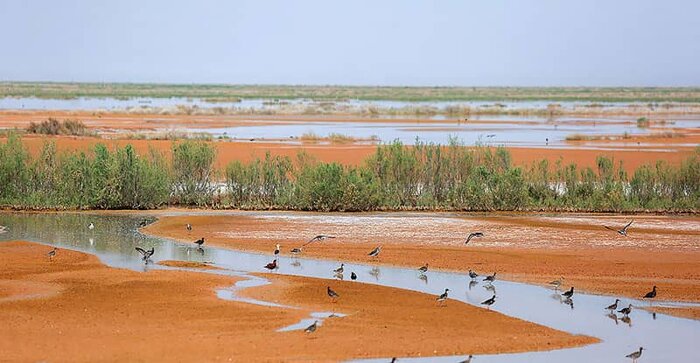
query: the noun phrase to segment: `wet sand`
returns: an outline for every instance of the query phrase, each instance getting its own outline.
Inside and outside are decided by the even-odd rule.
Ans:
[[[501,278],[544,285],[562,275],[566,279],[564,287],[575,286],[577,290],[610,295],[640,298],[655,285],[659,287],[658,299],[665,300],[700,302],[700,219],[693,217],[572,215],[568,217],[554,217],[530,215],[510,216],[431,214],[348,214],[269,213],[264,215],[252,213],[248,215],[166,216],[147,228],[146,232],[188,242],[205,235],[208,244],[232,248],[272,253],[276,243],[282,244],[283,253],[301,245],[317,233],[337,235],[335,239],[308,245],[303,252],[305,256],[350,261],[369,262],[368,252],[381,243],[383,247],[380,263],[417,268],[427,262],[431,268],[465,272],[471,268],[483,275],[497,271]],[[621,225],[633,217],[636,221],[626,238],[603,228],[602,224]],[[487,236],[464,245],[466,231],[483,231]],[[185,223],[192,223],[194,230],[190,236],[184,230]]]
[[[3,360],[68,362],[85,361],[332,361],[363,357],[417,356],[545,350],[594,343],[596,339],[568,334],[450,300],[445,308],[435,307],[435,296],[384,287],[347,282],[331,282],[342,298],[336,303],[330,303],[325,294],[326,280],[268,275],[273,284],[244,291],[245,295],[296,305],[301,309],[283,309],[222,300],[215,296],[214,289],[231,286],[235,278],[191,272],[151,270],[146,273],[106,267],[96,257],[61,249],[51,263],[46,256],[49,246],[15,241],[0,243],[0,346]],[[350,313],[348,317],[328,319],[311,337],[301,331],[275,332],[279,328],[295,323],[317,310]],[[464,340],[464,331],[480,328],[480,332]]]

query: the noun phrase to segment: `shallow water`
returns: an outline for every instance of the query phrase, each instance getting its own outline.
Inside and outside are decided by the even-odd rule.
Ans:
[[[479,356],[477,362],[560,362],[624,361],[624,357],[642,345],[646,348],[641,362],[666,361],[697,361],[700,357],[694,349],[694,343],[700,340],[700,321],[672,317],[664,314],[653,314],[636,308],[627,322],[619,318],[614,320],[607,316],[603,308],[613,302],[614,297],[583,294],[575,294],[572,305],[566,304],[551,289],[520,283],[497,280],[493,285],[498,299],[492,309],[508,315],[576,334],[584,334],[600,338],[604,342],[580,348],[541,352]],[[0,235],[0,240],[22,239],[94,254],[107,265],[142,271],[153,269],[173,269],[155,264],[145,265],[133,246],[155,247],[154,261],[175,260],[207,262],[224,270],[194,271],[245,276],[250,272],[264,272],[263,267],[273,256],[207,247],[201,252],[190,246],[159,238],[144,236],[135,229],[145,217],[92,215],[83,213],[11,214],[2,213],[0,217],[0,225],[9,226],[9,232]],[[369,262],[365,264],[345,263],[346,276],[353,270],[358,276],[358,282],[389,286],[437,295],[447,288],[451,289],[450,298],[478,306],[493,294],[482,281],[470,284],[470,279],[463,273],[430,271],[422,279],[415,269],[379,266]],[[339,261],[279,257],[279,270],[272,273],[334,279],[333,269],[337,268]],[[256,278],[217,292],[220,297],[242,300],[234,294],[238,289],[268,283],[265,278]],[[409,359],[404,361],[458,361],[459,357],[431,358],[419,360]],[[646,307],[648,302],[624,299],[622,303]],[[465,328],[465,338],[478,333]],[[304,319],[293,327],[302,326],[310,321]],[[91,221],[96,225],[93,231],[86,227]],[[255,300],[246,302],[269,304]],[[484,275],[493,271],[478,271]]]

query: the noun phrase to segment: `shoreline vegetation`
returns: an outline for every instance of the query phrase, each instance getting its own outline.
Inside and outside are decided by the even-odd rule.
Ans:
[[[350,86],[328,85],[323,86],[281,85],[170,84],[108,83],[30,82],[0,82],[0,97],[30,97],[60,99],[69,99],[83,97],[109,97],[124,99],[140,97],[163,98],[177,97],[202,99],[211,102],[236,102],[246,98],[283,99],[344,100],[446,101],[567,101],[651,103],[661,102],[700,103],[700,88],[696,87],[490,87],[450,87]]]
[[[448,145],[418,143],[414,146],[406,146],[398,142],[377,145],[375,153],[357,166],[317,161],[309,154],[299,153],[296,158],[270,155],[247,162],[233,161],[220,170],[214,167],[217,149],[214,144],[193,140],[177,141],[168,152],[151,151],[141,155],[130,145],[111,148],[99,143],[89,152],[57,152],[55,142],[46,140],[38,156],[32,156],[18,135],[11,134],[0,146],[0,207],[24,210],[63,209],[151,209],[171,206],[232,209],[323,211],[374,211],[397,210],[446,211],[542,211],[587,212],[654,212],[697,213],[700,209],[700,148],[677,166],[661,161],[626,172],[622,164],[606,157],[598,156],[596,166],[583,168],[561,160],[554,163],[541,160],[524,167],[513,165],[509,151],[505,148],[484,146],[466,147],[454,140]]]

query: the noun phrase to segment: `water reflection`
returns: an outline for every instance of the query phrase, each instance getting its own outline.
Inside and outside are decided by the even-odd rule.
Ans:
[[[426,274],[422,274],[422,273],[418,275],[418,279],[422,281],[427,285],[428,283],[428,276]]]

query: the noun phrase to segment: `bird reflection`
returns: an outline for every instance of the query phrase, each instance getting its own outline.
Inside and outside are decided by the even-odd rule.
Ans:
[[[484,284],[484,288],[488,291],[493,292],[491,293],[496,294],[496,289],[494,285],[490,284],[486,284],[485,286]]]
[[[294,267],[300,267],[301,265],[301,264],[298,260],[294,260],[290,265]]]
[[[616,314],[612,313],[609,313],[605,315],[607,316],[607,317],[614,321],[617,326],[618,324],[618,318]]]
[[[200,247],[198,247],[197,249],[197,253],[198,252],[203,256],[205,251],[204,248]]]
[[[334,276],[336,279],[343,280],[344,278],[344,277],[343,273],[337,272],[339,273],[335,273]]]
[[[655,320],[656,320],[656,312],[652,312],[652,319]]]
[[[478,282],[474,280],[473,280],[469,282],[468,287],[470,291],[474,286],[475,286],[479,283]]]
[[[369,272],[370,275],[374,277],[378,282],[379,278],[379,277],[381,273],[380,269],[377,267],[373,267]]]
[[[426,274],[420,274],[418,277],[418,279],[422,280],[427,286],[428,283],[428,278]]]
[[[89,242],[90,246],[94,246],[94,244],[95,242],[93,238],[89,238]]]
[[[567,298],[562,301],[562,303],[563,303],[570,306],[573,311],[574,308],[574,303],[572,298]]]
[[[620,320],[627,324],[630,328],[632,325],[632,321],[630,317],[628,316],[623,316]]]

